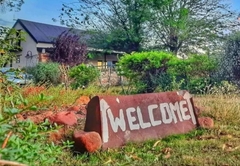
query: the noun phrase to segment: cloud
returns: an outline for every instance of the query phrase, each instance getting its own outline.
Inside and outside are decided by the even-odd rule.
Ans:
[[[14,22],[8,21],[1,18],[0,19],[0,25],[3,26],[8,26],[8,27],[12,26]]]

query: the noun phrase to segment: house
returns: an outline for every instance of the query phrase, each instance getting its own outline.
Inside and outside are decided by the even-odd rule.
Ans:
[[[40,61],[45,61],[41,59],[42,55],[50,54],[53,49],[54,39],[56,39],[59,35],[65,31],[71,30],[70,28],[53,25],[36,22],[20,19],[19,18],[13,26],[19,33],[17,34],[24,34],[25,41],[23,41],[16,43],[22,48],[16,52],[17,56],[16,59],[6,66],[11,67],[18,68],[34,66]],[[116,63],[118,59],[118,55],[122,55],[124,52],[112,51],[109,53],[101,49],[97,49],[88,47],[88,51],[95,54],[94,58],[88,59],[88,63],[90,63],[101,68],[105,68],[106,67],[111,66]],[[81,39],[85,40],[90,38],[90,36],[86,34],[83,30],[74,30],[74,33],[78,33],[81,37]]]

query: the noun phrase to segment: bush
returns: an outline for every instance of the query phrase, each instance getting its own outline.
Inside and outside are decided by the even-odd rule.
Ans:
[[[170,61],[179,61],[176,57],[171,54],[166,52],[161,52],[153,51],[151,52],[145,52],[128,54],[120,58],[120,59],[117,65],[117,69],[120,74],[121,75],[125,77],[129,80],[129,86],[135,86],[136,92],[139,93],[149,93],[154,92],[159,85],[161,78],[165,77],[168,70],[173,62]]]
[[[213,79],[212,81],[211,75],[216,69],[217,68],[217,64],[215,60],[205,55],[198,55],[194,54],[196,55],[190,55],[189,58],[183,60],[177,61],[173,61],[170,65],[172,66],[168,72],[173,78],[176,78],[175,82],[179,83],[180,80],[181,84],[180,88],[188,90],[192,93],[205,93],[213,84],[212,85]]]
[[[121,57],[117,65],[117,69],[120,74],[125,77],[129,80],[129,86],[133,86],[137,93],[149,93],[153,92],[158,88],[164,91],[184,89],[188,90],[195,93],[203,90],[203,85],[205,88],[207,82],[202,82],[203,79],[210,79],[211,72],[212,72],[216,69],[216,65],[215,61],[207,56],[201,55],[193,55],[186,59],[180,59],[170,53],[164,52],[158,52],[145,52],[129,54]],[[201,88],[197,91],[196,88]]]
[[[76,89],[80,87],[87,86],[92,82],[98,77],[100,73],[98,69],[93,66],[88,66],[84,64],[83,64],[76,66],[70,69],[69,72],[69,77],[73,79],[73,83],[72,81],[71,86],[73,89]]]
[[[27,72],[33,75],[35,84],[36,83],[44,83],[56,85],[60,83],[61,81],[61,73],[59,69],[59,64],[57,63],[49,62],[47,63],[38,63],[35,67],[27,69]]]
[[[56,62],[61,64],[72,66],[78,65],[82,63],[86,60],[87,56],[87,45],[82,42],[81,43],[80,36],[75,34],[70,31],[65,31],[58,36],[54,42],[54,50],[52,56],[50,57],[53,62]]]
[[[221,81],[221,82],[217,84],[211,88],[211,94],[222,94],[220,95],[225,94],[239,94],[240,92],[237,84],[232,83],[227,81]]]

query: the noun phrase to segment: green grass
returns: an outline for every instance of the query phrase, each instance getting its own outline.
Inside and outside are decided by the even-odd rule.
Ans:
[[[202,109],[202,116],[208,116],[214,119],[215,125],[213,129],[197,129],[189,133],[176,135],[171,136],[157,140],[151,140],[141,143],[130,143],[123,147],[115,149],[110,149],[106,151],[101,151],[91,154],[81,154],[73,155],[71,151],[64,152],[60,158],[60,163],[55,165],[115,165],[172,165],[220,165],[224,166],[229,165],[238,165],[240,162],[240,109],[239,111],[240,103],[240,97],[235,95],[214,95],[216,96],[208,95],[201,96],[195,96],[194,99],[195,104]]]
[[[148,141],[140,143],[129,143],[123,147],[102,151],[100,150],[91,154],[76,154],[70,148],[63,151],[54,165],[58,166],[63,165],[70,166],[77,165],[122,165],[157,165],[189,165],[220,165],[224,166],[231,165],[238,165],[240,161],[240,96],[234,95],[204,95],[200,96],[194,96],[194,102],[202,111],[201,116],[208,116],[214,119],[214,128],[210,129],[197,129],[189,133],[169,136],[161,139]],[[118,94],[121,92],[121,88],[116,87],[107,89],[92,86],[86,89],[80,89],[75,91],[71,90],[64,90],[60,87],[50,87],[42,91],[43,94],[47,96],[53,96],[50,100],[39,103],[39,106],[47,108],[64,106],[73,104],[76,99],[82,95],[88,96]],[[35,103],[38,99],[38,94],[26,96],[30,103]],[[83,129],[83,126],[78,126],[78,128]]]
[[[240,131],[235,130],[234,132],[237,136],[229,135],[220,135],[214,130],[195,130],[188,134],[180,135],[170,136],[166,138],[157,140],[152,140],[137,144],[131,143],[121,148],[115,149],[110,149],[106,151],[99,151],[93,154],[80,154],[73,156],[70,151],[63,153],[61,157],[62,161],[58,165],[64,164],[65,165],[157,165],[225,165],[237,165],[240,161],[240,149],[238,148],[240,145],[240,138],[236,137],[240,134]]]

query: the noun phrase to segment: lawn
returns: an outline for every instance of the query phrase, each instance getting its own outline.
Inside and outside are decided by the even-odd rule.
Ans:
[[[131,143],[123,147],[116,149],[110,149],[105,151],[101,151],[91,154],[80,154],[74,155],[69,151],[65,151],[60,158],[60,164],[54,164],[57,165],[133,165],[206,165],[220,165],[224,166],[237,165],[240,163],[240,115],[239,111],[240,103],[240,97],[233,95],[203,95],[199,96],[195,96],[194,99],[195,104],[202,110],[201,116],[208,116],[214,119],[214,128],[210,129],[197,129],[187,134],[170,136],[159,140],[151,140],[138,144]]]
[[[50,164],[51,165],[112,165],[194,165],[220,165],[224,166],[231,165],[238,165],[240,162],[240,115],[239,111],[240,103],[240,96],[236,95],[219,95],[194,95],[193,99],[194,103],[201,111],[201,116],[206,116],[211,117],[214,121],[214,128],[208,129],[197,129],[189,133],[170,136],[161,139],[148,141],[140,143],[130,143],[122,147],[114,149],[109,149],[104,151],[100,150],[94,153],[89,154],[85,153],[82,154],[74,152],[71,148],[64,148],[57,153],[57,160]],[[92,97],[92,96],[100,94],[117,94],[122,89],[118,88],[101,89],[92,87],[86,89],[74,90],[65,90],[60,87],[52,87],[48,88],[42,88],[27,90],[23,88],[20,93],[28,100],[28,105],[36,104],[39,108],[46,109],[61,108],[73,104],[78,97],[83,95]],[[38,102],[40,92],[45,96],[52,96],[47,100]],[[83,129],[84,122],[78,125],[78,128]],[[40,163],[28,163],[31,165],[45,165]],[[25,109],[23,105],[21,109]],[[42,146],[45,146],[42,141]]]

